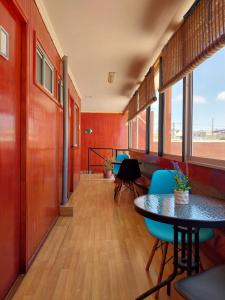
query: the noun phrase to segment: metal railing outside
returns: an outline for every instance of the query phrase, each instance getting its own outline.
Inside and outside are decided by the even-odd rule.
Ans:
[[[103,167],[105,163],[109,158],[109,157],[103,156],[103,154],[98,152],[99,150],[103,151],[101,150],[111,151],[111,157],[116,157],[119,152],[130,151],[127,149],[118,148],[104,147],[88,147],[88,173],[91,173],[91,167]],[[91,153],[93,153],[99,157],[103,160],[103,164],[95,164],[91,163]]]

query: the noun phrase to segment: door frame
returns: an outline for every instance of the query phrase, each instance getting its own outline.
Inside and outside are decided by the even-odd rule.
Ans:
[[[19,273],[22,274],[27,271],[27,241],[26,237],[27,211],[27,175],[28,171],[27,164],[27,157],[28,115],[29,93],[29,71],[30,67],[29,62],[29,26],[28,19],[25,14],[17,0],[7,1],[3,0],[4,5],[10,10],[14,13],[21,23],[21,71],[21,81],[20,104],[20,242]]]

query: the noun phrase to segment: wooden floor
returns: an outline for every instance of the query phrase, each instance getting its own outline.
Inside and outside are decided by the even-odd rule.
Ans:
[[[70,299],[77,300],[132,300],[155,283],[157,272],[161,257],[160,249],[155,259],[149,275],[145,270],[145,266],[153,240],[147,232],[143,223],[143,218],[134,211],[131,194],[125,190],[122,194],[120,207],[113,202],[113,181],[103,180],[97,175],[82,175],[80,184],[70,200],[74,207],[74,217],[60,217],[32,266],[24,278],[13,299],[17,300],[21,299],[28,300],[32,299],[45,300],[51,299],[58,300]],[[166,297],[165,288],[160,291],[160,299],[166,300],[171,299],[182,299],[172,290],[171,298]],[[166,268],[165,276],[172,270],[169,264]],[[154,299],[153,295],[147,299]]]

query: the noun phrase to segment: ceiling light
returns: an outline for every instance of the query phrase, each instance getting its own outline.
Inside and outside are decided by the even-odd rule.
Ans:
[[[109,84],[113,83],[115,76],[115,72],[109,72],[108,75],[108,83],[111,83]]]

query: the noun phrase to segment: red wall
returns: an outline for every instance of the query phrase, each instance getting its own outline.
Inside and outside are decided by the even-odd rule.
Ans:
[[[20,225],[21,221],[20,214],[20,175],[21,171],[20,160],[20,133],[21,129],[20,120],[21,100],[20,102],[21,60],[22,28],[20,20],[15,14],[11,14],[7,6],[4,6],[0,0],[0,24],[9,34],[10,43],[9,52],[9,61],[1,56],[0,59],[0,299],[3,299],[9,289],[19,274],[20,262]]]
[[[127,118],[126,115],[121,114],[109,113],[81,113],[81,129],[82,127],[81,136],[81,146],[82,144],[81,152],[81,170],[88,170],[88,147],[97,147],[122,148],[126,149],[128,146],[128,131],[127,126],[125,126]],[[103,160],[99,159],[95,154],[91,154],[91,164],[103,164]],[[98,151],[104,156],[111,157],[111,151]],[[92,167],[92,172],[102,172],[102,167]],[[85,129],[90,129],[94,130],[92,134],[85,133]]]
[[[45,26],[34,1],[32,0],[14,0],[9,2],[12,4],[10,11],[20,12],[24,18],[23,23],[23,37],[27,36],[27,40],[24,37],[22,53],[23,61],[27,61],[27,65],[23,63],[23,71],[21,88],[22,99],[21,102],[22,107],[21,112],[22,121],[21,124],[22,128],[21,147],[22,158],[21,201],[22,220],[21,237],[21,270],[27,269],[31,263],[33,258],[39,249],[48,232],[56,221],[59,214],[59,205],[61,200],[62,186],[62,158],[63,136],[63,109],[56,99],[57,98],[50,95],[35,83],[34,72],[35,74],[35,43],[37,38],[54,66],[56,73],[62,76],[62,61]],[[74,162],[73,166],[74,180],[74,187],[79,180],[80,166],[80,148],[78,147],[74,152]],[[80,108],[80,100],[71,80],[69,78],[69,93]],[[11,189],[11,182],[9,180],[4,188]],[[0,21],[5,13],[0,9]],[[24,94],[22,90],[22,86],[26,86]],[[7,73],[3,74],[1,69],[1,76],[7,76]],[[8,2],[5,0],[0,0],[0,4],[3,2]],[[16,149],[20,154],[20,148]]]

